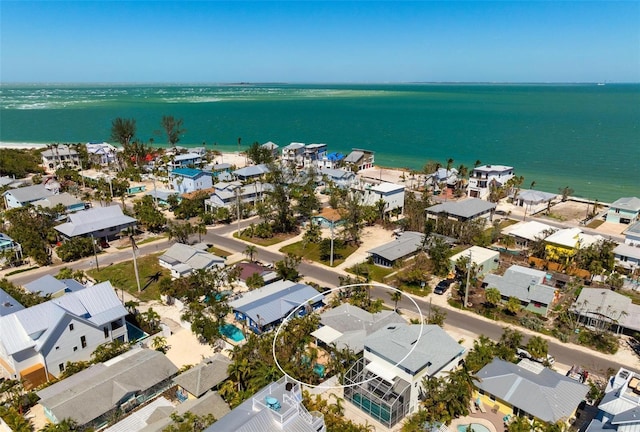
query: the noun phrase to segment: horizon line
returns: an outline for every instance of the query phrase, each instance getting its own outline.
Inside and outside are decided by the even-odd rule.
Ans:
[[[50,82],[38,81],[14,81],[4,82],[0,81],[0,86],[11,85],[132,85],[197,85],[220,86],[245,86],[268,85],[592,85],[640,84],[640,81],[373,81],[369,82],[365,81],[360,82],[352,81],[310,81],[306,82],[300,81],[251,81],[229,82],[185,81],[78,81],[74,82],[70,81],[54,81]]]

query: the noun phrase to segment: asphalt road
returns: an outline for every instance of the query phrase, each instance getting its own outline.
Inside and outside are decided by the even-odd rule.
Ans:
[[[608,368],[618,369],[622,366],[629,367],[607,359],[601,356],[588,353],[576,349],[570,345],[557,342],[549,341],[549,352],[561,363],[567,365],[577,364],[583,366],[592,373],[605,376]],[[462,312],[455,309],[447,308],[446,325],[486,336],[498,341],[503,332],[504,323],[496,323],[485,320],[472,314]],[[203,237],[203,241],[230,252],[243,252],[246,248],[246,244],[226,235],[237,230],[237,224],[229,224],[210,229],[208,234]],[[333,287],[338,286],[339,271],[317,264],[310,264],[302,262],[299,267],[300,273],[319,282],[322,286]],[[57,266],[20,274],[10,277],[11,282],[22,285],[47,274],[55,275],[62,266]],[[117,262],[131,259],[131,249],[99,255],[98,260],[101,268]],[[169,247],[171,243],[166,240],[139,246],[139,256],[159,252]],[[257,260],[269,262],[274,262],[282,259],[283,254],[258,248]],[[75,270],[87,270],[96,266],[92,257],[67,265]],[[389,303],[389,291],[379,287],[374,287],[371,291],[372,298],[380,298]],[[398,307],[410,311],[415,310],[415,305],[404,295],[398,303]],[[414,298],[425,316],[430,310],[428,299]],[[257,222],[257,217],[240,222],[241,228]]]

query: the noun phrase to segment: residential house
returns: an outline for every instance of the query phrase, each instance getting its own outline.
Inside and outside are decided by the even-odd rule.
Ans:
[[[274,160],[277,160],[279,156],[279,146],[276,144],[270,141],[267,142],[261,145],[261,147],[269,151],[272,155]]]
[[[384,202],[384,213],[386,214],[393,211],[395,212],[402,213],[404,206],[405,190],[405,186],[387,182],[382,182],[375,184],[365,182],[363,183],[355,184],[351,186],[352,189],[362,194],[362,201],[363,205],[378,206],[380,202]]]
[[[54,145],[41,153],[42,161],[42,166],[49,170],[55,170],[60,167],[67,165],[72,166],[80,166],[80,157],[77,151],[67,145],[62,145],[54,144]]]
[[[301,143],[294,142],[282,148],[282,152],[281,159],[284,163],[288,164],[292,164],[297,167],[302,167],[304,163],[304,154],[305,144]]]
[[[68,418],[77,422],[79,426],[97,429],[107,425],[114,417],[115,412],[127,413],[157,396],[173,385],[172,378],[178,373],[178,368],[161,352],[148,349],[136,348],[107,362],[94,365],[37,392],[46,417],[50,422],[57,423]]]
[[[451,220],[455,220],[461,222],[476,220],[483,218],[491,221],[496,208],[496,204],[476,198],[469,198],[459,201],[448,201],[428,207],[426,210],[427,218],[436,220],[440,217],[445,217]]]
[[[471,264],[477,269],[477,273],[479,277],[497,269],[499,265],[500,255],[498,251],[493,250],[477,246],[473,246],[454,255],[449,259],[451,268],[454,270],[459,259],[464,257],[467,258],[471,257]]]
[[[405,324],[408,322],[395,312],[389,310],[385,310],[375,313],[371,313],[348,303],[344,303],[337,307],[326,311],[320,314],[321,327],[311,334],[319,342],[327,347],[335,346],[338,350],[347,349],[352,350],[354,354],[359,354],[363,351],[366,337],[376,332],[380,329],[388,325],[395,324]]]
[[[194,168],[177,168],[171,171],[170,176],[172,184],[174,190],[181,194],[185,193],[189,193],[206,189],[213,187],[213,183],[212,176],[205,172]]]
[[[354,182],[356,177],[352,171],[342,169],[324,168],[319,168],[319,174],[322,178],[322,180],[325,184],[328,183],[332,184],[341,189],[349,188]]]
[[[24,285],[24,289],[30,293],[37,294],[44,297],[49,296],[52,298],[60,297],[68,293],[76,292],[85,288],[81,283],[73,279],[62,279],[60,280],[50,275],[45,275],[37,279]]]
[[[640,374],[625,368],[620,368],[618,372],[607,381],[607,385],[605,389],[605,394],[598,406],[598,412],[587,428],[585,432],[612,432],[610,431],[630,432],[640,428]]]
[[[263,178],[269,171],[268,167],[262,163],[257,165],[252,165],[241,168],[232,172],[232,173],[238,180],[243,181],[255,180]]]
[[[34,202],[53,196],[54,192],[41,183],[36,185],[22,187],[5,191],[3,194],[5,202],[5,207],[8,209],[23,207]]]
[[[79,211],[85,209],[85,203],[72,196],[72,195],[66,192],[56,194],[30,203],[35,207],[41,207],[49,209],[53,209],[60,205],[64,206],[66,214],[67,213]]]
[[[625,244],[633,246],[640,246],[640,221],[628,227],[623,233],[625,236]]]
[[[9,177],[11,176],[0,176],[0,188],[10,188],[14,189],[23,186],[26,180],[27,179],[16,179],[15,176]]]
[[[135,226],[137,222],[134,218],[124,215],[121,209],[118,205],[111,205],[113,206],[93,208],[73,213],[68,216],[68,221],[53,228],[59,232],[64,239],[70,239],[76,237],[91,237],[97,239],[109,240],[114,238],[123,230]]]
[[[303,398],[301,384],[285,375],[277,381],[263,388],[223,417],[207,428],[204,432],[250,432],[254,431],[269,432],[293,431],[298,432],[326,432],[326,427],[323,415],[318,412],[308,412],[302,402]]]
[[[307,314],[309,309],[316,310],[322,307],[324,296],[312,287],[305,284],[282,280],[270,284],[258,289],[244,293],[240,298],[227,302],[234,312],[236,321],[245,323],[257,334],[276,328],[288,315],[303,316]]]
[[[526,222],[519,222],[513,225],[511,225],[502,230],[502,233],[514,238],[516,246],[522,248],[526,248],[533,242],[544,239],[558,229],[549,225],[536,221],[528,221]]]
[[[579,249],[584,248],[603,240],[603,236],[584,234],[580,228],[565,228],[557,231],[545,238],[545,249],[549,260],[568,260],[576,254]]]
[[[508,301],[512,297],[517,298],[525,310],[539,314],[546,317],[550,308],[556,300],[556,288],[543,284],[547,276],[546,272],[527,267],[517,265],[513,265],[505,271],[503,276],[492,274],[488,274],[484,277],[483,284],[484,289],[493,288],[499,289],[503,302]]]
[[[190,152],[188,153],[179,154],[174,156],[172,162],[172,166],[174,169],[184,167],[197,167],[201,166],[203,161],[202,158],[202,154]]]
[[[21,309],[0,318],[0,363],[13,379],[25,379],[35,386],[47,381],[52,376],[59,376],[65,369],[66,362],[87,361],[98,346],[116,340],[126,342],[128,338],[125,320],[127,312],[109,281],[79,290],[25,309]]]
[[[202,244],[194,246],[179,243],[175,243],[158,258],[160,266],[170,270],[172,278],[177,279],[188,275],[197,270],[207,270],[214,267],[223,268],[225,265],[225,258],[216,256],[206,251],[207,246]]]
[[[489,409],[506,416],[520,416],[550,424],[561,422],[569,422],[574,419],[577,408],[585,398],[589,390],[588,386],[582,383],[527,359],[523,360],[516,364],[496,358],[476,374],[478,380],[474,382],[477,389],[475,396],[475,404],[484,409]]]
[[[608,289],[594,288],[588,288],[584,287],[580,292],[579,296],[569,310],[578,316],[578,322],[590,327],[609,329],[618,333],[630,333],[640,331],[640,305],[633,304],[631,298]]]
[[[214,185],[215,192],[209,198],[204,201],[206,211],[212,211],[216,208],[225,207],[229,209],[233,208],[238,202],[242,204],[254,204],[262,200],[264,194],[270,193],[273,189],[272,185],[268,183],[255,182],[244,186],[239,182],[221,182]]]
[[[24,306],[21,304],[5,291],[0,288],[0,317],[12,314],[20,310],[24,309]],[[2,357],[0,357],[0,365],[7,371],[9,370],[7,366],[2,361]]]
[[[360,359],[346,372],[344,382],[344,398],[386,427],[391,428],[408,415],[417,411],[420,405],[419,395],[422,390],[421,380],[439,376],[457,366],[465,349],[437,325],[412,325],[401,323],[392,323],[367,336],[364,343],[364,356]]]
[[[12,250],[18,256],[22,256],[22,248],[20,244],[16,242],[10,237],[6,234],[0,232],[0,253],[4,253],[6,251]]]
[[[240,282],[244,283],[246,286],[246,281],[251,277],[256,274],[260,276],[265,285],[272,283],[280,279],[277,273],[270,268],[264,266],[258,263],[254,262],[248,262],[244,261],[236,264],[235,267],[239,269],[240,273],[238,277]]]
[[[474,168],[470,176],[468,191],[468,196],[473,198],[486,199],[488,198],[492,187],[503,187],[510,179],[514,177],[514,171],[513,167],[501,165],[483,165]]]
[[[89,156],[89,159],[103,166],[105,166],[117,162],[117,148],[110,144],[105,142],[101,143],[92,143],[86,143],[87,152]]]
[[[373,167],[375,162],[375,152],[367,150],[354,148],[347,156],[344,160],[344,165],[349,168],[353,171],[356,172]]]
[[[156,201],[158,205],[163,206],[168,206],[169,204],[170,196],[176,196],[180,200],[179,195],[174,191],[170,190],[166,190],[156,189],[157,190],[152,190],[144,194],[150,196]]]
[[[331,152],[322,157],[322,159],[318,160],[318,168],[332,169],[336,169],[341,167],[343,163],[345,157],[342,153],[336,152]]]
[[[230,175],[231,171],[232,165],[228,163],[218,163],[216,164],[211,164],[204,167],[202,170],[208,173],[214,178],[222,182],[221,176]]]
[[[312,223],[318,224],[322,227],[327,228],[335,227],[340,225],[344,222],[341,215],[339,211],[330,207],[325,207],[321,209],[319,214],[312,216]]]
[[[623,243],[615,247],[613,251],[615,259],[617,265],[631,271],[632,272],[639,268],[640,268],[640,246],[633,246]]]
[[[182,373],[173,380],[178,386],[177,394],[180,401],[184,401],[188,399],[196,399],[201,397],[209,391],[217,387],[218,385],[229,377],[228,368],[231,363],[228,357],[221,354],[217,354],[212,357],[206,359],[201,363]]]
[[[513,202],[516,206],[523,207],[525,211],[524,215],[533,215],[545,211],[553,200],[557,198],[557,194],[529,189],[527,190],[520,190],[514,198]]]
[[[640,198],[634,197],[622,197],[611,204],[606,215],[606,221],[608,222],[626,224],[631,224],[639,220],[640,220]]]
[[[385,267],[392,267],[397,262],[410,257],[418,253],[423,248],[424,240],[424,233],[409,231],[404,231],[397,236],[394,240],[372,249],[366,252],[371,256],[373,263]]]
[[[458,176],[458,170],[455,168],[439,168],[425,179],[425,184],[428,188],[433,190],[436,195],[440,194],[444,190],[449,189],[450,191],[454,190],[460,180]]]
[[[327,144],[310,144],[305,146],[303,154],[303,167],[319,167],[322,163],[327,154]]]

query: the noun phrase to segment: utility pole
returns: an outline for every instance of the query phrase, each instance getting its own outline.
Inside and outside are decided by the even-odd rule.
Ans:
[[[96,269],[99,273],[100,270],[99,267],[97,254],[95,244],[95,239],[92,232],[91,236],[92,240],[92,244],[94,256],[95,261],[96,265]]]
[[[239,187],[237,188],[236,189],[236,197],[237,217],[237,228],[238,238],[240,238],[240,199],[239,201],[240,193],[240,187]]]
[[[129,236],[132,248],[133,259],[135,276],[136,278],[138,293],[142,292],[141,291],[140,283],[138,270],[136,256],[136,252],[138,248],[136,244],[132,233],[130,236]]]
[[[330,267],[333,267],[334,251],[334,221],[330,220]]]
[[[473,252],[469,251],[469,259],[466,284],[465,287],[465,294],[463,308],[467,308],[470,279],[471,268],[472,264],[472,253]]]

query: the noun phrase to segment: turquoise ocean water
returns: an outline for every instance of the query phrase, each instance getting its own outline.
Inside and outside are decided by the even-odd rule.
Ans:
[[[347,152],[354,147],[376,150],[376,162],[381,165],[419,169],[429,160],[445,161],[452,157],[456,166],[461,163],[471,166],[478,159],[484,163],[514,165],[517,174],[525,176],[525,187],[536,181],[535,188],[555,192],[561,187],[570,186],[578,196],[609,202],[623,196],[640,196],[640,85],[607,84],[561,85],[455,85],[433,84],[379,85],[4,85],[0,86],[0,142],[5,143],[84,142],[109,140],[111,120],[117,117],[136,118],[140,140],[154,139],[154,145],[164,145],[167,139],[159,133],[161,116],[170,115],[183,119],[187,131],[179,144],[189,146],[203,145],[225,151],[237,151],[237,138],[242,137],[242,148],[253,142],[273,141],[283,147],[291,142],[326,143],[331,151]]]

